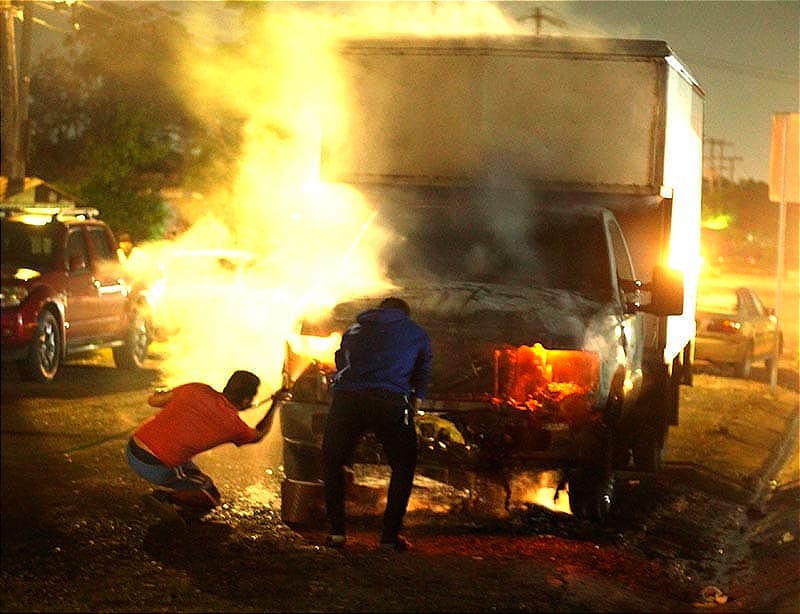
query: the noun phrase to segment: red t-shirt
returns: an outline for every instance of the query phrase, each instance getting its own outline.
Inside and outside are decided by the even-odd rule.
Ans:
[[[152,451],[154,455],[166,465],[172,467],[182,464],[198,454],[224,443],[233,443],[239,446],[257,439],[257,432],[240,418],[238,409],[221,393],[204,383],[187,383],[172,389],[172,397],[157,414],[144,422],[135,433],[136,437]]]

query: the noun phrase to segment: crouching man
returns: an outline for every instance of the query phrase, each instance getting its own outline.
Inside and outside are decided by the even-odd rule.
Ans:
[[[237,446],[259,442],[267,435],[273,422],[276,394],[270,407],[254,429],[241,419],[238,413],[251,407],[260,385],[260,379],[252,372],[237,370],[230,377],[222,393],[203,383],[187,383],[165,391],[156,391],[148,399],[148,404],[162,409],[137,428],[127,445],[127,460],[132,470],[146,480],[160,487],[144,497],[145,503],[167,520],[180,520],[173,505],[202,515],[220,504],[220,494],[212,479],[202,471],[192,460],[196,455],[225,443],[233,443]]]

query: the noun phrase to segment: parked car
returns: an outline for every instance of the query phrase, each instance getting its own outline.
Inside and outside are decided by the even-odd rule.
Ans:
[[[112,348],[114,362],[119,368],[134,369],[142,367],[148,353],[149,339],[144,298],[133,291],[117,255],[117,244],[112,231],[98,216],[98,210],[89,208],[27,207],[4,205],[0,209],[2,217],[2,288],[0,299],[2,311],[2,361],[16,363],[22,377],[48,383],[55,378],[63,361],[69,356],[107,347]]]
[[[733,365],[737,377],[749,378],[753,363],[763,360],[768,371],[778,360],[783,348],[783,338],[773,309],[765,307],[756,292],[749,288],[725,289],[709,287],[701,287],[698,293],[696,312],[697,331],[696,336],[695,358],[715,363]]]

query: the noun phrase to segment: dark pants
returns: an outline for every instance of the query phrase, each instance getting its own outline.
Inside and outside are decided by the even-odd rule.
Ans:
[[[400,533],[412,488],[417,459],[417,439],[412,410],[404,395],[376,390],[356,393],[346,392],[335,392],[328,416],[322,447],[323,478],[325,486],[326,511],[332,534],[345,534],[345,496],[344,467],[352,462],[355,450],[365,432],[373,432],[383,448],[391,469],[391,475],[383,521],[383,540],[394,540]]]

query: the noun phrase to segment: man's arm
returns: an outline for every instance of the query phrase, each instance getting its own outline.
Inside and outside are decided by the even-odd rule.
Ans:
[[[274,421],[275,409],[276,405],[273,403],[267,411],[264,417],[258,423],[255,427],[258,436],[250,443],[256,443],[261,441],[270,431]]]
[[[281,388],[271,396],[271,403],[264,416],[256,425],[255,429],[257,433],[257,437],[249,443],[256,443],[262,440],[271,430],[278,405],[280,401],[286,398],[288,391],[286,388]]]

